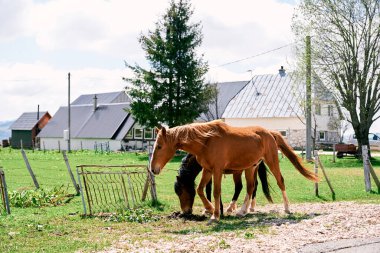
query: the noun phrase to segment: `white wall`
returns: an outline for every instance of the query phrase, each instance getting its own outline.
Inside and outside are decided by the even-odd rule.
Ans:
[[[99,139],[71,139],[71,150],[81,150],[81,148],[90,150],[94,150],[95,142],[98,144],[98,150],[100,150],[100,143],[104,143],[107,142],[109,143],[109,147],[111,151],[116,151],[121,149],[121,143],[119,140]],[[60,144],[60,149],[63,150],[67,150],[67,141],[66,141],[62,138],[40,138],[40,145],[41,149],[52,150],[58,150]],[[103,150],[105,150],[105,146],[103,146]]]

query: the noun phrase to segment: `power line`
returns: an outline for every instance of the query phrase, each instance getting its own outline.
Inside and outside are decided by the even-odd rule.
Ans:
[[[289,46],[293,44],[295,44],[295,42],[293,42],[288,44],[287,44],[280,47],[269,50],[261,53],[244,58],[237,60],[229,62],[213,67],[213,68],[220,67],[236,63],[243,61],[260,56],[276,51]]]

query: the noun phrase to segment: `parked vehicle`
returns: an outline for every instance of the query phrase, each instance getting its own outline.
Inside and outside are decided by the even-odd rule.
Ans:
[[[380,133],[369,133],[368,137],[369,141],[370,149],[373,150],[379,150],[380,152]],[[345,138],[344,143],[349,144],[354,144],[357,148],[358,144],[355,134],[350,134],[346,137],[348,138]]]
[[[336,154],[337,158],[343,158],[343,156],[348,155],[354,155],[356,158],[358,154],[357,149],[357,147],[353,144],[346,144],[340,143],[335,145],[335,149],[337,153]]]

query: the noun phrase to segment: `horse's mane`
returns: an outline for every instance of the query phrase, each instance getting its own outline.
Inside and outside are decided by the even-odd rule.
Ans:
[[[194,123],[176,127],[169,129],[167,133],[167,136],[170,141],[175,142],[181,139],[181,143],[186,143],[194,141],[199,143],[205,145],[207,139],[211,137],[220,136],[221,124],[226,124],[219,120],[203,123]]]

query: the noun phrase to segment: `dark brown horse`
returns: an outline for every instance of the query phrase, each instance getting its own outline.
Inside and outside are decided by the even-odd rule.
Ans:
[[[195,180],[198,175],[202,170],[202,168],[196,160],[195,156],[191,154],[187,154],[182,160],[180,168],[178,172],[174,186],[175,191],[180,201],[180,206],[183,214],[191,214],[195,196],[196,192],[195,187]],[[234,194],[230,203],[227,209],[227,213],[230,213],[237,209],[236,202],[243,187],[241,177],[241,173],[233,173],[234,186],[235,184]],[[272,203],[272,199],[270,195],[269,186],[267,178],[267,169],[264,163],[261,162],[258,169],[254,172],[257,172],[262,183],[262,189],[268,201]],[[251,211],[253,211],[254,207],[256,193],[258,184],[257,179],[256,173],[255,174],[255,185],[252,198]],[[211,201],[211,192],[212,180],[206,185],[206,195],[208,200]],[[223,215],[223,204],[221,198],[220,205],[221,215]]]
[[[157,137],[154,146],[153,156],[150,163],[150,167],[153,173],[159,174],[168,161],[174,156],[176,150],[180,149],[186,151],[195,155],[197,160],[203,168],[202,175],[197,191],[206,209],[212,214],[210,222],[218,221],[220,217],[220,206],[221,184],[223,171],[231,168],[235,171],[240,171],[244,170],[247,184],[247,194],[245,198],[244,203],[238,213],[242,215],[246,214],[251,202],[254,186],[254,171],[259,162],[262,160],[267,164],[276,179],[277,183],[281,190],[284,201],[285,212],[289,212],[289,203],[285,189],[284,181],[279,168],[278,152],[277,151],[279,147],[283,153],[293,164],[299,172],[307,178],[313,181],[318,181],[317,175],[307,170],[302,164],[300,159],[286,143],[280,134],[258,126],[248,127],[231,127],[220,120],[204,123],[196,123],[175,127],[167,130],[166,128],[156,129]],[[210,180],[212,176],[214,179],[214,189],[213,189],[215,205],[208,201],[204,194],[204,187]]]

